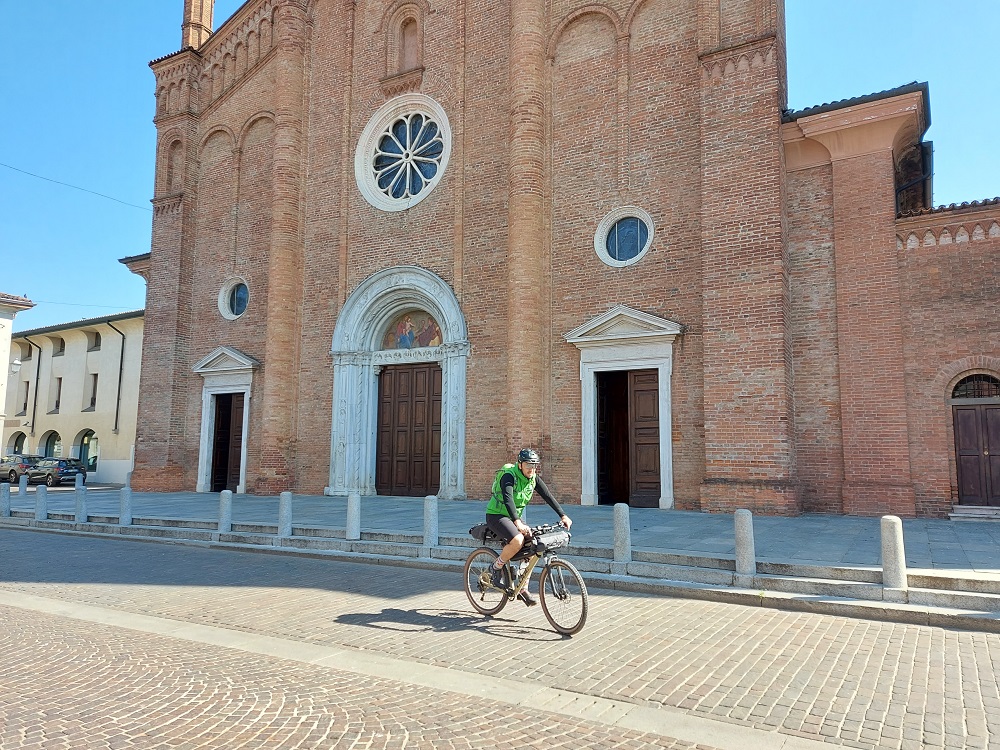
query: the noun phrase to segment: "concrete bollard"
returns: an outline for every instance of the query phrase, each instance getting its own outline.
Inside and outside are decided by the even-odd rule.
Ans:
[[[438,499],[435,495],[427,495],[424,500],[424,526],[422,548],[421,553],[423,558],[431,558],[431,548],[438,546],[439,537]]]
[[[346,528],[346,539],[352,541],[360,540],[361,498],[359,492],[351,492],[348,494]]]
[[[901,519],[895,516],[888,515],[881,518],[881,546],[883,593],[883,601],[906,602],[908,598],[907,591],[908,587],[902,524]]]
[[[120,493],[120,502],[119,525],[126,526],[131,525],[133,520],[132,515],[132,491],[130,487],[126,485],[121,488]]]
[[[0,485],[0,517],[11,517],[11,501],[10,484],[4,483]]]
[[[292,537],[292,504],[293,496],[290,491],[286,491],[279,494],[278,522],[278,537]]]
[[[753,517],[751,511],[744,509],[739,509],[734,513],[736,562],[734,585],[744,587],[751,587],[757,572],[756,568],[755,547],[753,527]]]
[[[611,574],[624,575],[627,571],[627,566],[632,560],[630,517],[629,506],[625,503],[616,503],[613,508],[614,546],[614,556],[611,570]]]
[[[75,491],[75,513],[76,523],[87,523],[89,514],[87,492],[87,487],[81,484],[77,484]],[[80,479],[79,474],[77,479]]]
[[[76,474],[74,481],[74,485],[75,489],[79,489],[80,487],[84,486],[84,476],[81,474]]]
[[[232,529],[232,499],[233,493],[229,490],[222,490],[220,494],[218,533],[231,533]]]
[[[24,498],[27,492],[28,482],[28,478],[26,474],[22,474],[19,478],[18,484],[19,490],[19,497]]]
[[[39,485],[36,489],[35,514],[35,521],[44,521],[48,519],[47,502],[47,487],[44,485]]]

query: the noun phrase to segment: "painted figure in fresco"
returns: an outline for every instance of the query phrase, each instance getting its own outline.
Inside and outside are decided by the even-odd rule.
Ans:
[[[417,342],[420,347],[433,346],[438,346],[441,342],[441,331],[437,324],[429,315],[425,320],[420,330],[417,335]]]
[[[407,349],[411,348],[414,340],[413,324],[410,316],[406,315],[397,325],[396,348],[403,349]]]

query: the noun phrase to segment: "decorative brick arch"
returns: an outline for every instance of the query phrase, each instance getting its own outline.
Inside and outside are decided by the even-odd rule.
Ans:
[[[333,410],[329,485],[324,494],[343,496],[355,490],[363,495],[376,495],[375,485],[378,373],[385,365],[424,362],[440,362],[442,369],[441,473],[439,496],[444,499],[464,499],[466,371],[469,348],[466,323],[456,296],[450,286],[436,274],[416,266],[399,266],[377,272],[361,283],[348,298],[338,317],[332,341],[333,372]],[[440,346],[407,349],[380,350],[381,337],[390,322],[407,310],[424,310],[438,322],[442,333]]]

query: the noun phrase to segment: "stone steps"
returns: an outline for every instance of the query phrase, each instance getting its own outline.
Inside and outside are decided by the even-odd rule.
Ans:
[[[220,533],[215,522],[157,518],[136,518],[131,526],[118,526],[116,516],[90,516],[86,524],[77,524],[73,513],[49,513],[47,521],[36,521],[31,511],[16,511],[2,523],[46,530],[205,544],[244,549],[267,549],[377,562],[460,569],[470,550],[480,545],[469,535],[441,535],[438,547],[422,547],[422,536],[414,533],[362,532],[360,540],[346,540],[344,530],[293,525],[291,537],[277,537],[277,526],[265,524],[233,524],[230,532]],[[628,582],[630,591],[648,586],[686,591],[688,587],[701,587],[719,592],[738,589],[781,597],[814,597],[871,602],[884,601],[881,570],[875,567],[826,565],[758,560],[756,576],[737,577],[733,557],[690,554],[681,551],[634,549],[631,563],[615,563],[611,548],[576,545],[565,550],[565,556],[598,585],[619,587]],[[910,570],[903,604],[986,613],[1000,613],[1000,577],[970,572],[947,574],[924,570]]]
[[[948,515],[950,520],[961,521],[1000,521],[1000,507],[996,506],[983,506],[953,505],[953,510]]]

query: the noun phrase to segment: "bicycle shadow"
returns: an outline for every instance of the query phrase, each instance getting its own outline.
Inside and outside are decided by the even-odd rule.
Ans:
[[[562,636],[550,630],[526,624],[512,618],[482,616],[446,609],[428,609],[406,610],[387,606],[379,612],[363,612],[342,614],[333,619],[339,624],[367,627],[396,632],[465,632],[473,630],[496,637],[540,641],[563,640]]]

